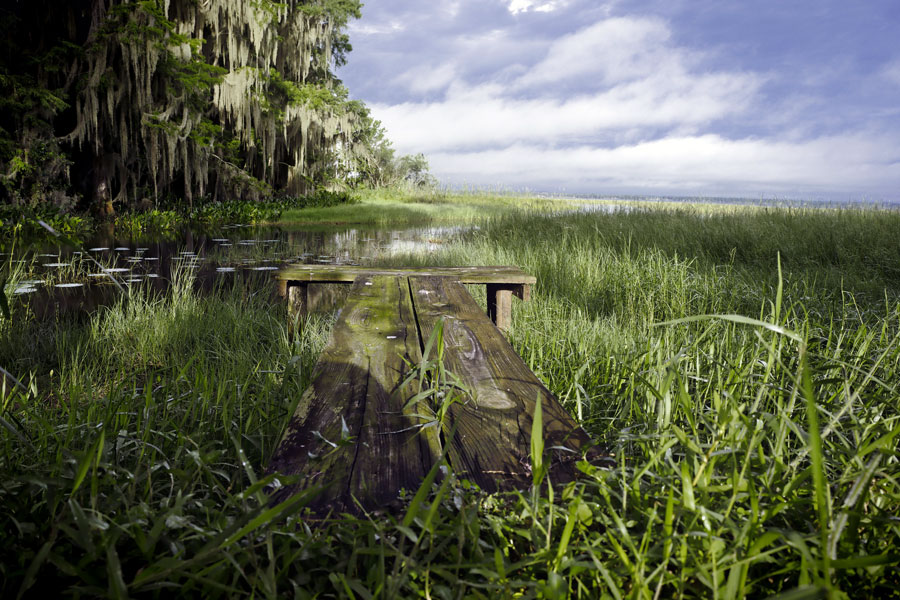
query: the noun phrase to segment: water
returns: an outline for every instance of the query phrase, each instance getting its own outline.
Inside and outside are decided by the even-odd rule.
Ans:
[[[273,275],[279,269],[289,263],[352,265],[370,264],[382,257],[405,253],[429,253],[468,229],[459,227],[437,227],[398,229],[272,227],[229,226],[211,235],[187,231],[179,239],[131,240],[99,236],[83,244],[85,251],[64,247],[39,247],[10,259],[29,265],[27,279],[6,290],[14,301],[28,302],[37,318],[47,318],[59,313],[86,313],[115,301],[122,294],[115,282],[124,287],[137,286],[162,292],[169,288],[178,271],[188,271],[194,276],[196,289],[208,291],[215,286],[247,279],[274,294]]]

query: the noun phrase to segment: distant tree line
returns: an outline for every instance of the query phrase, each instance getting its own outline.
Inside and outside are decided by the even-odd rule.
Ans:
[[[301,195],[346,184],[385,185],[401,180],[428,181],[424,156],[396,158],[380,124],[372,119],[364,103],[352,100],[333,70],[346,62],[351,46],[345,30],[350,19],[360,18],[360,0],[67,0],[11,0],[0,9],[0,202],[15,204],[48,203],[110,214],[116,206],[137,206],[165,199],[193,203],[196,198],[260,199],[277,195]]]

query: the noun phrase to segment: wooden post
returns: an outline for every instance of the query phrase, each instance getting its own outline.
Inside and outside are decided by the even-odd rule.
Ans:
[[[487,304],[488,314],[498,329],[507,333],[511,323],[511,300],[513,291],[508,286],[497,284],[487,284]]]
[[[529,284],[519,284],[521,285],[516,285],[513,291],[513,295],[524,301],[529,301],[531,296],[531,290],[532,286]]]

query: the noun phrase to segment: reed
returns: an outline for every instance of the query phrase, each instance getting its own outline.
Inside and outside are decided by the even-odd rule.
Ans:
[[[23,383],[3,388],[0,439],[0,594],[32,595],[64,589],[81,596],[165,595],[243,596],[356,597],[725,598],[782,594],[786,597],[883,597],[900,587],[900,455],[900,251],[896,239],[900,216],[886,211],[710,210],[658,207],[648,211],[547,215],[505,208],[435,254],[390,257],[402,264],[517,264],[539,277],[532,302],[514,304],[511,341],[526,361],[598,441],[614,449],[618,465],[606,471],[583,463],[584,478],[561,488],[550,474],[519,493],[484,495],[450,473],[407,493],[404,513],[314,520],[303,512],[304,495],[272,507],[263,491],[286,481],[260,475],[327,337],[331,316],[311,316],[297,339],[289,342],[284,306],[249,282],[199,295],[185,272],[165,298],[130,292],[115,305],[78,321],[37,322],[14,303],[2,326],[0,363]],[[542,448],[537,430],[531,441],[534,465]]]

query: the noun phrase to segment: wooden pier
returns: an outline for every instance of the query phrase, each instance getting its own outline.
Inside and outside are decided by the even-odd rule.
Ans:
[[[312,505],[316,510],[356,511],[357,503],[368,509],[394,502],[401,488],[414,492],[448,443],[447,460],[458,476],[490,491],[530,485],[530,439],[535,402],[542,402],[544,440],[553,479],[566,482],[576,476],[575,464],[591,446],[591,440],[518,356],[500,330],[509,326],[511,295],[527,299],[535,278],[514,267],[487,267],[428,269],[366,269],[355,267],[301,265],[288,267],[277,273],[283,292],[303,311],[309,283],[352,283],[351,292],[333,329],[331,339],[315,367],[310,386],[303,395],[267,470],[300,476],[300,482],[279,490],[280,498],[315,485],[324,487]],[[409,372],[420,364],[424,347],[440,321],[443,325],[443,365],[457,376],[469,394],[453,405],[441,426],[427,426],[426,407],[407,404],[420,388]],[[486,284],[488,291],[490,317],[480,308],[462,284]]]

